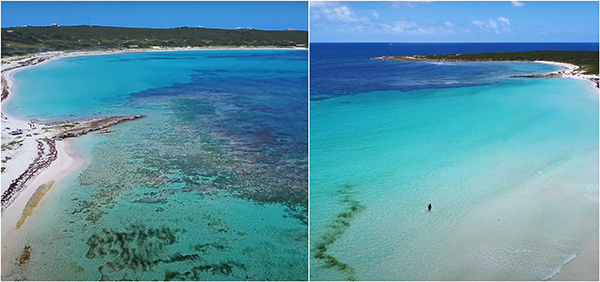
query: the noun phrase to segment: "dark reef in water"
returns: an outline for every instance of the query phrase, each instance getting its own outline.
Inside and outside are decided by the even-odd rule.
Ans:
[[[31,246],[27,245],[28,246],[25,246],[23,251],[19,257],[17,261],[20,266],[22,266],[28,263],[31,257]]]
[[[276,203],[286,205],[291,218],[295,218],[308,226],[308,166],[307,115],[300,109],[307,107],[306,96],[292,97],[285,91],[298,81],[246,81],[251,87],[244,89],[253,93],[236,93],[239,89],[210,90],[198,93],[199,89],[210,88],[211,83],[221,86],[229,83],[202,80],[167,89],[155,89],[132,95],[132,106],[148,107],[148,103],[157,103],[173,112],[159,116],[150,116],[132,125],[124,125],[129,141],[118,138],[105,139],[111,146],[100,146],[95,149],[91,162],[79,177],[81,186],[89,186],[98,191],[90,198],[79,199],[80,208],[74,211],[84,213],[88,221],[97,222],[113,207],[116,200],[138,187],[156,188],[158,190],[139,194],[133,202],[147,204],[167,204],[180,193],[193,193],[203,196],[213,196],[225,191],[232,196],[250,200],[260,204]],[[263,91],[264,83],[284,83],[271,93]],[[264,104],[264,100],[283,104],[283,106]]]
[[[165,271],[165,281],[178,280],[184,280],[197,281],[202,279],[201,272],[209,272],[215,275],[219,275],[230,276],[233,272],[234,268],[246,269],[246,266],[242,264],[230,261],[215,264],[207,264],[203,265],[195,266],[189,271],[182,273],[178,271]]]
[[[363,211],[365,208],[361,203],[353,198],[354,194],[354,186],[347,184],[338,190],[336,194],[337,195],[342,197],[340,201],[344,206],[345,208],[342,212],[338,213],[334,222],[329,225],[324,235],[316,243],[314,249],[314,257],[317,259],[322,260],[327,268],[336,268],[348,276],[344,279],[352,281],[356,280],[354,270],[352,267],[347,264],[340,261],[331,255],[327,254],[329,247],[338,239],[342,236],[345,231],[349,228],[351,220],[359,213]]]
[[[230,260],[213,263],[207,262],[207,255],[214,251],[228,251],[230,247],[217,243],[196,244],[193,249],[198,253],[182,254],[178,252],[168,255],[168,246],[175,244],[178,238],[178,234],[185,232],[185,230],[173,229],[167,227],[157,228],[149,228],[143,225],[132,225],[125,230],[105,229],[89,238],[87,242],[89,249],[86,255],[88,259],[100,258],[105,262],[98,269],[102,280],[112,280],[116,276],[121,276],[120,271],[131,271],[135,273],[151,270],[159,265],[166,265],[181,262],[189,262],[194,266],[188,271],[182,273],[178,271],[166,270],[164,280],[202,280],[202,273],[206,272],[215,275],[231,276],[229,280],[240,278],[232,276],[234,269],[247,270],[246,266],[242,263]]]

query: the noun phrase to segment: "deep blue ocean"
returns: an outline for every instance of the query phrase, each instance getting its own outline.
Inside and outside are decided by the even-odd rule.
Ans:
[[[496,52],[560,50],[597,51],[599,47],[597,43],[390,43],[312,43],[310,47],[311,51],[311,100],[318,100],[328,97],[376,91],[395,90],[405,91],[430,88],[439,88],[483,85],[499,81],[494,77],[531,73],[531,69],[524,65],[522,69],[509,68],[506,63],[494,63],[479,65],[468,63],[449,63],[443,68],[433,63],[425,64],[414,64],[407,62],[394,62],[371,60],[373,58],[383,56],[399,56]],[[427,79],[421,78],[422,70],[428,73]],[[548,70],[558,70],[558,68],[548,67]]]
[[[582,269],[597,260],[598,224],[598,138],[599,134],[598,93],[590,81],[558,78],[531,79],[510,77],[519,74],[549,73],[562,69],[556,65],[528,62],[408,62],[371,60],[375,57],[386,56],[544,50],[598,50],[598,44],[555,44],[551,43],[519,44],[339,44],[318,43],[310,45],[310,214],[311,280],[591,280]]]

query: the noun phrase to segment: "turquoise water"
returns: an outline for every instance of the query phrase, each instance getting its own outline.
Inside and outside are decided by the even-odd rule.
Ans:
[[[16,73],[18,95],[7,105],[11,114],[48,120],[73,119],[114,114],[144,114],[145,118],[114,126],[111,134],[94,133],[75,139],[74,145],[87,162],[83,169],[69,176],[52,189],[29,222],[16,250],[31,246],[31,260],[25,265],[3,270],[4,279],[52,280],[306,280],[308,276],[307,113],[307,51],[187,51],[96,56],[62,59]]]
[[[483,85],[403,91],[370,91],[333,96],[326,90],[319,92],[314,89],[330,89],[337,86],[311,86],[311,96],[317,91],[319,99],[311,101],[310,186],[311,208],[311,280],[541,280],[551,278],[591,242],[598,241],[598,96],[587,81],[560,79],[508,79],[509,71],[496,76],[490,73]],[[444,75],[447,69],[424,68],[414,75],[430,79]],[[459,85],[466,82],[458,73],[454,78]],[[432,204],[432,212],[427,212],[427,204]],[[533,71],[537,64],[529,64]],[[398,77],[400,83],[408,82]]]

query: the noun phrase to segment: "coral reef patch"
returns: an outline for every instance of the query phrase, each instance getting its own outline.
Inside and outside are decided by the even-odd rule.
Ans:
[[[358,213],[362,212],[365,208],[361,203],[353,198],[355,194],[353,185],[347,184],[336,191],[336,196],[341,197],[340,201],[344,206],[344,210],[336,215],[335,219],[327,228],[325,233],[316,243],[314,249],[314,257],[324,262],[325,267],[330,268],[335,268],[347,275],[345,279],[351,281],[356,280],[354,269],[349,265],[340,261],[333,256],[327,253],[330,246],[336,242],[344,233],[349,228],[351,221]]]

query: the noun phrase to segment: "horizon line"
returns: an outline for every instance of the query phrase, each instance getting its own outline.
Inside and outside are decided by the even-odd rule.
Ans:
[[[425,43],[432,44],[446,44],[451,43],[455,44],[474,43],[508,43],[512,44],[517,43],[521,44],[534,43],[575,43],[596,44],[600,44],[600,42],[575,41],[544,41],[522,42],[495,41],[483,41],[475,42],[477,41],[457,42],[410,42],[376,41],[351,41],[329,42],[322,41],[314,42],[310,41],[309,43],[316,43],[321,44],[319,43],[336,44],[340,43],[369,44],[374,44],[372,43],[381,44],[421,44]]]
[[[247,28],[251,28],[251,30],[266,31],[288,31],[290,28],[274,29],[265,29],[250,27],[248,26],[244,27],[226,28],[208,27],[197,25],[199,26],[189,26],[185,25],[173,27],[138,27],[126,26],[104,25],[97,25],[80,24],[76,25],[57,25],[57,27],[108,27],[121,28],[144,29],[171,29],[186,28],[195,29],[193,28],[202,29],[210,29],[231,30],[235,30],[239,28],[246,30]],[[2,29],[9,28],[17,28],[40,27],[50,27],[54,23],[47,25],[28,25],[1,27]],[[302,31],[309,32],[306,30],[292,28],[291,27],[292,31]]]

